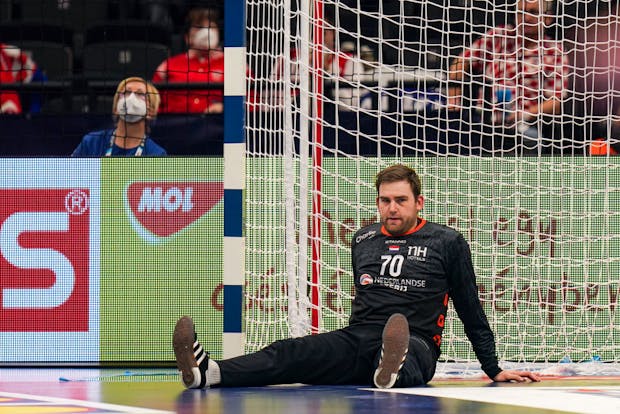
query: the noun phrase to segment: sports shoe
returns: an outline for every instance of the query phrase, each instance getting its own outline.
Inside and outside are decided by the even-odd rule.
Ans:
[[[206,387],[207,369],[209,359],[209,355],[197,340],[197,336],[195,332],[193,320],[188,316],[183,316],[177,322],[174,330],[173,339],[173,344],[177,366],[181,374],[182,381],[187,388],[202,388]]]
[[[389,388],[393,387],[397,380],[399,371],[403,365],[407,356],[409,341],[409,324],[404,314],[396,313],[389,318],[383,330],[381,356],[378,367],[375,371],[373,379],[375,386],[379,388]]]

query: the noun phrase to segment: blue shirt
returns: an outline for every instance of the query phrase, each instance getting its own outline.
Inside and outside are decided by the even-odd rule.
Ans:
[[[73,157],[104,157],[110,148],[111,139],[114,129],[104,130],[91,132],[84,136],[81,142],[71,155]],[[165,150],[147,136],[145,140],[141,156],[166,156],[167,154]],[[111,156],[124,157],[134,157],[139,147],[129,148],[122,148],[113,143],[112,147]]]

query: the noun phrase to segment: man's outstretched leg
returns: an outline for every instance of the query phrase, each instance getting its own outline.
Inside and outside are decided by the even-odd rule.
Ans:
[[[177,321],[173,336],[173,345],[177,366],[181,374],[182,381],[187,388],[203,388],[220,382],[220,377],[219,366],[209,358],[209,354],[203,349],[202,345],[198,342],[193,321],[189,316],[183,316]]]
[[[390,388],[394,386],[399,376],[399,372],[403,365],[407,355],[409,344],[409,325],[405,316],[399,313],[395,313],[389,318],[383,330],[381,355],[377,369],[375,371],[373,379],[376,387],[381,388]]]

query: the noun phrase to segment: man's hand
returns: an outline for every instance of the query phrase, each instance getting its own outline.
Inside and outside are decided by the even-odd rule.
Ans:
[[[204,113],[222,113],[223,111],[223,102],[215,102],[211,104],[205,109]]]
[[[527,371],[519,371],[503,370],[493,378],[493,381],[498,382],[539,382],[541,378],[534,373]]]
[[[462,102],[462,95],[461,88],[459,87],[450,86],[447,91],[448,91],[447,98],[447,109],[451,111],[456,111],[461,110]]]
[[[523,123],[528,124],[535,120],[537,116],[537,113],[527,111],[523,110],[517,110],[506,115],[505,120],[505,125],[509,126],[513,126],[517,124]]]

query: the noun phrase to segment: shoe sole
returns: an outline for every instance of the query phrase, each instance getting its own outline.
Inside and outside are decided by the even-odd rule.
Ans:
[[[188,316],[182,316],[177,322],[174,330],[173,339],[173,345],[177,367],[181,374],[183,383],[189,388],[194,386],[195,378],[193,370],[198,368],[194,354],[193,345],[195,341],[194,321]]]
[[[384,328],[382,338],[383,342],[381,359],[378,367],[375,372],[373,380],[375,385],[379,388],[389,388],[393,387],[398,377],[398,373],[404,362],[408,351],[409,339],[409,325],[405,316],[401,314],[394,314],[388,320]]]

